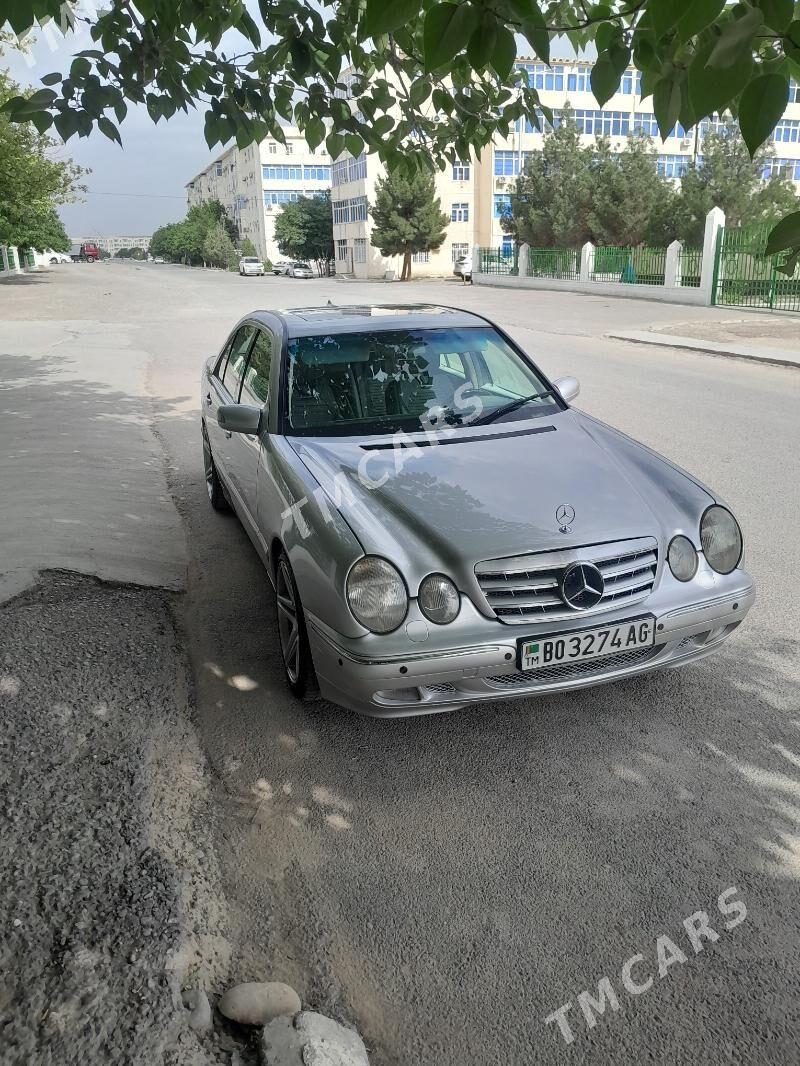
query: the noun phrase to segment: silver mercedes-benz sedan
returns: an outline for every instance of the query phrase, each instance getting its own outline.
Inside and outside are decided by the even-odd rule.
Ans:
[[[734,515],[711,489],[635,440],[570,406],[579,389],[575,378],[550,380],[502,329],[481,316],[443,306],[331,306],[253,313],[237,324],[221,352],[207,360],[202,375],[202,431],[207,491],[214,509],[234,508],[266,566],[276,592],[277,627],[288,686],[298,698],[316,690],[333,702],[369,715],[394,716],[454,710],[475,701],[518,697],[588,686],[690,662],[712,652],[741,623],[755,599],[754,583],[744,569],[742,536]]]

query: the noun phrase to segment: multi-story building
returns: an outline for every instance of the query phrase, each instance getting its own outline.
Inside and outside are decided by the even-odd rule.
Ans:
[[[240,150],[234,146],[227,149],[186,185],[188,206],[213,199],[220,200],[237,226],[242,239],[249,237],[261,258],[274,261],[281,256],[274,238],[274,221],[281,204],[330,189],[331,163],[324,146],[312,151],[296,127],[285,127],[285,145],[271,138]]]
[[[530,153],[541,150],[544,134],[528,121],[520,120],[515,131],[505,138],[498,137],[474,159],[450,166],[436,177],[436,191],[449,222],[446,240],[439,252],[415,256],[414,274],[450,274],[456,259],[474,245],[504,247],[510,252],[514,241],[502,229],[502,214],[507,210],[516,178]],[[657,167],[663,175],[677,180],[693,159],[702,155],[703,134],[721,124],[717,116],[703,121],[697,128],[685,132],[679,124],[662,142],[652,108],[652,98],[640,99],[640,74],[631,68],[623,74],[618,93],[600,109],[590,87],[591,65],[575,60],[555,61],[552,67],[522,58],[518,63],[539,93],[543,103],[554,110],[554,122],[558,122],[560,114],[568,105],[587,144],[599,133],[608,136],[615,151],[624,149],[628,135],[641,129],[652,137],[658,153]],[[400,257],[385,258],[370,243],[371,222],[366,205],[374,201],[374,186],[385,170],[376,156],[354,158],[342,155],[333,165],[332,180],[333,217],[337,270],[361,277],[381,277],[388,269],[399,273]],[[774,157],[765,164],[763,176],[779,171],[800,185],[800,87],[792,81],[789,104],[772,137]]]
[[[100,248],[106,251],[113,257],[120,250],[124,248],[140,248],[146,252],[149,248],[151,236],[84,236],[69,238],[71,245],[79,245],[85,243],[94,243]]]

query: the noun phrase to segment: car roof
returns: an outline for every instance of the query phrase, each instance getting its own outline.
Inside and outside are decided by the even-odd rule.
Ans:
[[[487,326],[487,320],[478,315],[459,309],[433,304],[383,304],[339,305],[329,304],[325,306],[303,307],[253,313],[252,318],[264,317],[263,321],[268,322],[267,316],[280,318],[285,325],[289,338],[330,333],[357,332],[417,328],[430,328]]]

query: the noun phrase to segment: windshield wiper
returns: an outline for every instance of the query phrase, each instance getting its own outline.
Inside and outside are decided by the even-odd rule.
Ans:
[[[549,396],[555,396],[557,392],[553,389],[548,389],[541,392],[518,398],[503,405],[474,420],[471,424],[476,425],[488,424],[504,414],[509,413],[532,401]]]

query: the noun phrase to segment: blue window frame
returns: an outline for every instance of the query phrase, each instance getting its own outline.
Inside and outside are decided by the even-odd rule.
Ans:
[[[800,138],[800,120],[790,119],[783,118],[776,126],[773,135],[774,142],[782,142],[797,143]]]
[[[493,218],[499,218],[510,212],[511,197],[510,194],[495,194],[493,201]]]
[[[514,241],[510,235],[503,235],[502,242],[501,253],[503,257],[510,258],[513,254]]]
[[[262,165],[262,180],[301,180],[303,175],[303,168],[299,165],[277,165],[270,164],[266,165]]]
[[[303,176],[304,180],[309,180],[330,181],[331,175],[331,167],[327,165],[303,165]]]
[[[690,163],[689,157],[676,155],[659,155],[657,161],[657,170],[660,175],[667,177],[680,177],[688,170]]]
[[[451,207],[451,221],[459,221],[464,222],[469,221],[469,204],[466,202],[460,202],[458,203],[453,203]]]
[[[303,195],[301,190],[270,190],[264,189],[264,201],[265,205],[274,205],[297,201]]]
[[[452,176],[453,180],[462,181],[470,181],[470,164],[458,161],[452,165]]]

